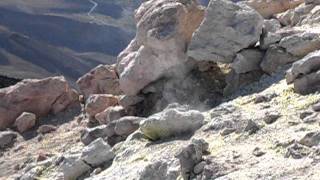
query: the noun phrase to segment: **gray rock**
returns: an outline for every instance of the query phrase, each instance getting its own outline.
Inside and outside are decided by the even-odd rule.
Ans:
[[[273,45],[269,47],[260,65],[263,71],[269,74],[271,74],[277,71],[280,67],[285,65],[289,63],[295,62],[298,58],[286,52],[285,49],[275,45]]]
[[[300,5],[294,9],[291,9],[285,12],[276,15],[277,19],[285,26],[291,26],[302,25],[306,24],[310,25],[318,21],[313,16],[317,14],[313,10],[315,6],[314,4],[307,3],[309,4],[305,3]]]
[[[264,20],[263,32],[261,37],[260,40],[260,48],[263,49],[268,49],[269,46],[276,43],[280,41],[282,37],[281,34],[275,32],[279,30],[280,30],[281,26],[279,21],[275,19],[272,19],[268,20]]]
[[[237,4],[227,0],[211,0],[208,6],[205,18],[200,26],[193,35],[188,51],[189,56],[197,60],[201,60],[228,63],[232,62],[236,54],[241,50],[250,46],[255,45],[258,41],[262,32],[263,18],[255,10],[244,4]]]
[[[236,71],[232,69],[228,74],[226,77],[226,80],[227,84],[223,91],[223,94],[226,96],[230,95],[238,89],[239,89],[240,83],[240,74],[236,73]]]
[[[320,90],[320,69],[319,71],[312,73],[309,74],[301,77],[301,78],[295,80],[294,82],[294,86],[295,92],[299,93],[303,95],[304,95],[315,92]]]
[[[17,134],[15,132],[11,131],[0,131],[0,148],[4,148],[12,144],[13,144],[17,137]]]
[[[272,33],[276,32],[281,29],[281,25],[279,21],[276,19],[266,19],[264,20],[263,31],[266,32],[272,32]]]
[[[81,141],[84,145],[88,145],[89,144],[93,141],[99,138],[102,138],[107,137],[110,132],[108,132],[107,125],[102,125],[92,128],[88,128],[82,131],[81,136]]]
[[[38,133],[41,134],[45,134],[50,133],[57,130],[57,127],[53,125],[41,125],[37,130]]]
[[[235,72],[239,74],[241,73],[245,73],[256,70],[260,70],[260,64],[262,60],[263,56],[263,52],[257,49],[245,49],[237,54],[236,57],[231,65],[231,66],[235,71]]]
[[[81,160],[94,167],[96,167],[113,159],[115,155],[111,150],[111,148],[102,138],[98,138],[87,146],[82,150]]]
[[[36,122],[36,115],[32,113],[27,112],[23,112],[16,120],[14,124],[14,126],[16,126],[18,131],[21,133],[22,133],[28,130],[33,127],[34,127],[34,126]]]
[[[315,25],[319,23],[320,21],[319,17],[320,11],[318,7],[319,3],[320,2],[318,2],[311,4],[307,4],[305,5],[305,9],[306,11],[302,13],[301,17],[300,15],[300,20],[299,25]]]
[[[304,112],[300,113],[300,119],[304,119],[309,116],[313,114],[313,112],[311,111],[306,110],[308,111],[302,111]]]
[[[167,138],[171,136],[177,135],[188,132],[191,132],[201,127],[204,121],[204,117],[199,111],[193,110],[188,110],[181,108],[168,108],[163,111],[153,115],[144,120],[140,124],[140,129],[144,134],[146,136],[152,140],[162,139],[163,138]]]
[[[101,168],[97,168],[89,175],[91,176],[96,175],[102,172],[102,169]]]
[[[81,176],[82,175],[91,171],[98,166],[107,163],[113,159],[115,155],[114,154],[111,150],[111,147],[101,138],[99,138],[94,141],[83,149],[82,152],[77,152],[67,155],[64,159],[61,166],[64,175],[64,179],[69,180],[74,180]]]
[[[311,149],[310,148],[297,143],[295,143],[291,145],[287,148],[287,151],[285,155],[286,158],[290,158],[290,157],[294,159],[299,159],[303,158],[307,156],[311,153]]]
[[[202,173],[206,164],[206,163],[207,162],[203,161],[194,166],[194,168],[193,173],[197,175],[198,174]]]
[[[173,170],[175,169],[169,169],[171,168],[169,164],[169,163],[164,160],[157,160],[159,161],[152,162],[144,168],[141,171],[137,176],[139,180],[162,180],[164,179],[169,180],[173,180],[177,179],[179,175],[179,171]]]
[[[306,33],[300,33],[289,36],[282,39],[279,43],[280,46],[286,49],[286,53],[287,52],[295,56],[302,57],[316,50],[320,49],[320,34],[318,33],[304,32]]]
[[[309,132],[311,133],[307,133],[299,142],[300,144],[310,147],[319,145],[320,141],[320,132]]]
[[[134,132],[135,131],[139,128],[139,124],[142,120],[146,119],[145,118],[129,116],[127,116],[120,119],[115,122],[115,130],[114,128],[115,134],[122,136],[127,136]]]
[[[189,179],[193,177],[194,175],[192,174],[194,171],[195,166],[201,162],[203,153],[208,149],[208,143],[201,139],[193,139],[191,143],[180,151],[176,156],[179,159],[180,163],[181,172],[183,179]]]
[[[320,114],[316,113],[315,113],[311,114],[311,115],[304,118],[301,120],[305,123],[312,123],[316,122],[320,120]]]
[[[309,54],[302,59],[298,61],[293,64],[291,69],[287,71],[286,77],[287,83],[294,83],[294,87],[296,92],[303,94],[305,94],[319,90],[320,72],[320,51],[316,51]]]
[[[227,128],[223,130],[220,134],[223,136],[229,135],[230,134],[236,131],[236,129],[234,128]]]
[[[79,154],[72,154],[74,155],[69,155],[65,157],[61,167],[64,175],[64,179],[67,180],[74,180],[85,173],[91,171],[92,169],[90,166],[83,161],[79,160]]]
[[[263,156],[263,155],[267,153],[263,151],[259,148],[257,147],[253,150],[252,154],[257,157]]]
[[[320,1],[318,0],[305,0],[305,4],[312,4],[319,5],[320,3]]]
[[[260,103],[267,102],[271,101],[272,99],[273,98],[277,96],[277,94],[273,93],[269,94],[265,94],[267,95],[261,94],[259,94],[255,97],[254,102],[256,104]]]
[[[129,107],[137,104],[143,101],[144,99],[144,97],[140,96],[131,96],[126,95],[122,96],[119,100],[119,105],[123,106],[125,109]]]
[[[298,78],[298,76],[305,75],[317,70],[320,69],[320,51],[316,51],[309,54],[300,60],[296,62],[292,65],[292,67],[287,73],[286,78],[288,83],[290,83],[294,81],[294,80]]]
[[[260,131],[260,126],[255,122],[252,120],[248,120],[247,124],[244,130],[244,131],[250,133],[248,134],[253,134],[257,132],[259,129]]]
[[[320,110],[320,102],[317,103],[312,106],[312,109],[317,112],[319,112]]]
[[[223,180],[223,178],[222,176],[226,175],[228,170],[227,169],[224,164],[217,163],[213,158],[214,157],[208,157],[210,158],[206,159],[206,166],[204,168],[203,172],[201,174],[201,180],[207,180],[218,179],[218,177],[222,177]]]
[[[271,124],[277,121],[281,116],[281,114],[277,112],[267,112],[265,115],[264,119],[263,119],[266,124]]]

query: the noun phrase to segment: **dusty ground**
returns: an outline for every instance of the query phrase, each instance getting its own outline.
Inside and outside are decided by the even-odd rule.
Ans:
[[[55,131],[51,133],[42,136],[38,135],[36,131],[37,127],[31,131],[18,136],[17,141],[12,147],[7,149],[3,152],[1,152],[0,159],[0,179],[13,179],[10,176],[16,173],[21,169],[25,167],[26,165],[36,161],[40,154],[44,154],[49,157],[54,156],[58,156],[70,148],[70,147],[77,146],[81,147],[83,145],[80,141],[80,131],[83,127],[77,123],[77,118],[74,116],[79,112],[76,110],[71,110],[66,112],[62,113],[57,116],[53,117],[49,117],[45,119],[41,119],[38,126],[42,124],[50,124],[57,125],[59,128]]]
[[[209,151],[205,158],[211,159],[218,164],[219,179],[239,179],[243,180],[252,179],[306,179],[317,180],[320,176],[320,151],[318,147],[297,149],[296,152],[301,154],[301,158],[294,158],[289,152],[291,147],[308,133],[318,130],[320,119],[310,123],[303,122],[300,118],[300,114],[308,110],[312,104],[320,101],[320,93],[303,96],[294,93],[292,86],[285,83],[284,71],[273,77],[265,76],[259,81],[243,88],[233,97],[225,99],[226,102],[204,113],[207,124],[194,133],[161,141],[152,142],[142,138],[134,138],[118,144],[113,149],[116,155],[112,164],[99,174],[89,178],[92,179],[109,179],[113,180],[124,179],[133,179],[146,172],[156,173],[152,165],[156,162],[163,162],[170,171],[175,172],[179,171],[179,163],[175,155],[182,148],[189,143],[191,138],[204,138],[209,144]],[[27,141],[20,140],[0,158],[0,178],[11,179],[13,174],[24,172],[15,170],[18,165],[22,166],[36,160],[40,154],[44,153],[53,158],[68,154],[73,151],[78,151],[84,146],[79,142],[81,126],[69,115],[56,132],[44,136],[39,143],[36,136]],[[41,169],[39,179],[58,179],[59,168],[53,165]],[[217,123],[232,121],[236,124],[236,131],[226,135],[221,135],[227,127],[213,128]],[[260,130],[252,134],[242,131],[249,119],[260,125]],[[266,112],[276,112],[282,116],[273,123],[267,124],[263,121]],[[258,95],[271,96],[270,101],[259,103],[254,102]],[[257,148],[261,154],[257,156],[253,154]]]

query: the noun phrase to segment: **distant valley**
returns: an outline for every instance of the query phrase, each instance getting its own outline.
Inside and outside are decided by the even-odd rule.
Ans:
[[[84,0],[2,0],[0,3],[0,75],[23,79],[26,78],[38,78],[56,75],[65,75],[70,81],[74,81],[79,77],[94,67],[99,64],[110,64],[115,62],[115,58],[120,51],[125,48],[133,37],[135,32],[135,27],[133,19],[133,13],[135,8],[139,6],[142,0],[94,0],[97,4],[94,10],[92,1]]]

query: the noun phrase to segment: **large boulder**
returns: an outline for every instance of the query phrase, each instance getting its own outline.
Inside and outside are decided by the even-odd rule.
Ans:
[[[294,83],[294,87],[296,91],[302,94],[306,94],[320,89],[320,52],[319,50],[309,54],[302,59],[298,61],[293,64],[291,69],[289,69],[286,75],[287,82],[290,83]]]
[[[263,17],[268,18],[272,17],[274,15],[285,11],[289,9],[292,9],[305,2],[303,1],[305,0],[248,0],[246,3],[260,13]]]
[[[226,0],[211,0],[207,9],[206,15],[201,25],[193,35],[188,51],[188,55],[197,60],[202,60],[228,63],[232,62],[237,52],[243,49],[254,45],[259,41],[263,25],[263,18],[255,10],[244,4],[239,4]]]
[[[203,19],[204,11],[195,0],[155,0],[153,1],[146,1],[136,11],[135,18],[137,22],[137,30],[136,37],[122,53],[118,57],[117,70],[120,80],[120,87],[126,95],[135,95],[146,86],[150,83],[166,75],[169,69],[180,65],[182,70],[187,60],[187,57],[185,53],[187,44],[188,44],[191,38],[192,34],[199,25]]]
[[[191,132],[201,127],[204,121],[204,117],[199,111],[193,110],[189,110],[184,107],[177,107],[170,107],[170,106],[163,111],[153,115],[144,120],[140,124],[140,128],[145,136],[152,140],[167,138],[171,136],[179,135],[183,133]]]
[[[77,81],[77,83],[79,87],[81,93],[87,98],[92,94],[107,94],[120,95],[121,91],[119,85],[119,80],[114,66],[106,65],[99,65],[83,76]]]
[[[46,116],[49,112],[56,113],[65,110],[69,106],[74,104],[78,102],[78,96],[76,92],[70,87],[64,77],[49,77],[51,78],[41,79],[42,80],[30,79],[24,80],[13,86],[7,87],[9,88],[0,89],[0,130],[11,126],[15,122],[16,118],[24,112],[29,112],[33,113],[38,117]]]

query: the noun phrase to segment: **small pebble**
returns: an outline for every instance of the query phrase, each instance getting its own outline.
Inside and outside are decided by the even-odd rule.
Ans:
[[[258,147],[256,147],[253,151],[253,155],[257,157],[263,156],[263,155],[267,153],[263,151]]]

